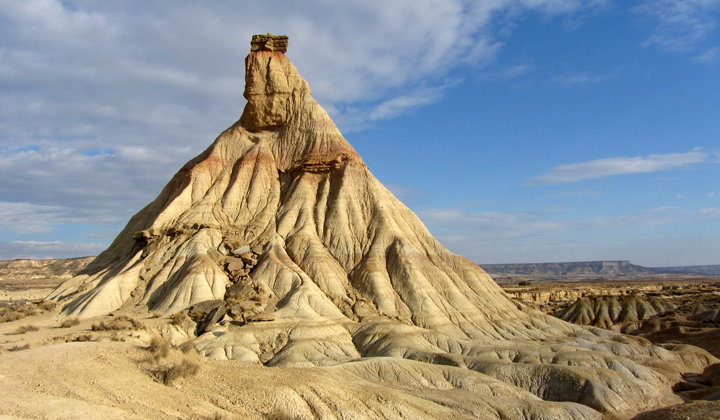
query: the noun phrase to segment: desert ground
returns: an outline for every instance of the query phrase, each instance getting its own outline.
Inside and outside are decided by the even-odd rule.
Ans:
[[[122,313],[68,322],[68,318],[60,316],[60,306],[41,298],[87,265],[94,257],[65,260],[20,260],[0,262],[0,303],[4,322],[0,323],[0,382],[0,419],[126,418],[141,419],[259,419],[354,418],[350,412],[371,414],[369,418],[439,418],[458,417],[457,407],[447,402],[472,398],[472,387],[459,386],[454,366],[438,366],[430,373],[423,362],[404,360],[392,369],[378,365],[374,369],[387,369],[382,385],[363,377],[363,369],[331,368],[272,368],[261,364],[203,357],[188,343],[192,342],[197,324],[188,318],[148,316],[124,318]],[[605,301],[638,302],[662,301],[667,311],[637,316],[627,306],[608,328],[661,344],[698,346],[720,357],[720,322],[716,316],[720,305],[720,277],[681,276],[677,279],[645,277],[627,279],[609,278],[589,280],[518,278],[504,279],[501,286],[515,302],[586,326],[594,323],[585,302]],[[634,419],[717,419],[720,408],[720,363],[686,374],[671,386],[684,403],[639,414]],[[332,398],[358,403],[341,416],[332,403]],[[465,408],[459,418],[483,418],[481,409]],[[529,418],[523,409],[505,418]],[[306,400],[317,401],[308,414]],[[372,365],[372,357],[355,363]],[[218,325],[213,331],[222,332],[226,327]]]

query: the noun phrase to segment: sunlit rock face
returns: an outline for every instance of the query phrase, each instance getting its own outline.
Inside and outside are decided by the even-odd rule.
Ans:
[[[308,85],[285,55],[287,38],[266,35],[253,37],[252,50],[246,60],[246,107],[239,121],[222,133],[207,150],[186,164],[165,187],[159,197],[134,216],[110,247],[80,274],[59,287],[50,297],[66,302],[64,314],[89,317],[116,311],[176,313],[210,300],[221,300],[238,322],[213,329],[195,340],[200,353],[216,358],[324,370],[333,378],[351,377],[374,385],[362,389],[381,398],[391,387],[392,406],[416,415],[453,412],[462,418],[600,418],[602,414],[626,418],[640,411],[681,401],[669,389],[683,371],[702,368],[716,359],[700,349],[689,347],[671,351],[617,333],[578,326],[515,305],[481,268],[461,256],[452,254],[431,235],[417,216],[398,200],[373,175],[312,95]],[[314,397],[296,390],[278,400],[294,411],[321,402],[342,411],[343,407],[337,393],[353,394],[352,387],[342,392],[337,383],[326,393],[315,390]],[[367,418],[398,418],[384,413],[383,403],[363,405]]]

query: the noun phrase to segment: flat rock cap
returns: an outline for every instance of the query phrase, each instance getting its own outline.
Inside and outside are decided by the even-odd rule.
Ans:
[[[288,36],[282,35],[274,35],[270,32],[265,35],[253,35],[251,43],[251,51],[263,51],[280,52],[284,53],[287,51],[288,41]]]

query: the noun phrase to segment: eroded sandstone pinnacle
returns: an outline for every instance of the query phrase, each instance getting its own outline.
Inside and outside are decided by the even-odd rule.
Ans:
[[[271,31],[265,35],[261,34],[253,35],[251,42],[251,51],[263,51],[280,52],[284,53],[287,51],[288,43],[288,36],[282,35],[273,35]]]
[[[193,343],[202,356],[260,364],[338,372],[358,378],[359,387],[317,397],[328,407],[338,401],[356,401],[335,409],[348,411],[367,410],[357,418],[383,418],[386,406],[368,409],[366,402],[399,389],[431,384],[432,391],[392,398],[393,412],[413,413],[403,418],[523,418],[568,419],[628,418],[640,411],[681,402],[669,386],[684,372],[701,369],[718,359],[698,348],[663,348],[615,332],[571,324],[512,302],[505,293],[479,266],[447,249],[432,236],[419,218],[378,181],[323,108],[313,99],[309,86],[286,56],[287,36],[254,35],[251,51],[245,61],[245,97],[248,101],[240,119],[217,137],[207,149],[182,167],[153,202],[136,214],[109,247],[81,272],[47,296],[64,304],[62,315],[89,318],[120,310],[145,315],[153,312],[168,316],[218,304],[224,305],[235,322],[213,329],[220,316],[214,313]],[[361,388],[374,396],[352,400]],[[304,410],[311,405],[300,401],[291,411]],[[294,391],[294,395],[277,401],[296,401],[302,393]],[[457,394],[445,393],[445,388],[457,388]],[[472,417],[455,417],[460,413],[472,413]]]

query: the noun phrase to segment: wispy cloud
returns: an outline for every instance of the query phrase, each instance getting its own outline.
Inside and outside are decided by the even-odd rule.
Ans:
[[[66,224],[92,224],[98,226],[114,225],[125,221],[117,217],[113,212],[100,208],[78,208],[63,206],[49,206],[24,203],[0,202],[0,231],[13,232],[19,234],[34,234],[51,232],[56,230],[58,226]]]
[[[58,0],[25,0],[20,2],[0,1],[0,180],[0,195],[3,201],[73,208],[102,208],[126,215],[151,200],[176,169],[207,146],[217,134],[237,120],[243,109],[243,61],[252,34],[270,31],[290,35],[289,56],[312,87],[314,96],[333,114],[341,128],[363,128],[438,100],[454,82],[449,73],[460,66],[485,66],[504,46],[498,42],[494,22],[505,15],[512,22],[516,10],[556,16],[578,13],[594,1],[553,0],[470,2],[463,0],[372,0],[337,2],[312,0],[301,3],[279,1],[203,4],[188,0],[172,2],[83,2],[72,4]]]
[[[382,102],[374,107],[367,117],[368,121],[372,122],[396,117],[411,110],[439,100],[447,88],[458,84],[461,80],[449,80],[439,86],[429,87],[424,87],[416,90],[408,94],[398,96]]]
[[[70,257],[97,255],[105,249],[104,245],[93,243],[77,243],[54,241],[47,242],[35,241],[22,241],[0,242],[0,260],[6,260],[26,258],[35,259],[72,258]]]
[[[595,84],[618,75],[620,71],[613,71],[615,72],[600,74],[593,74],[585,72],[569,72],[563,75],[553,77],[551,81],[555,83],[568,86],[575,85]]]
[[[656,265],[661,264],[658,256],[640,249],[633,250],[626,238],[618,238],[632,229],[653,229],[676,223],[699,223],[720,220],[720,207],[688,209],[676,206],[666,206],[639,212],[608,217],[572,217],[568,212],[542,211],[477,211],[469,206],[450,207],[422,210],[417,213],[429,229],[443,244],[452,250],[477,262],[539,262],[608,259],[626,259],[636,255],[641,255],[648,260],[657,260]],[[702,249],[697,258],[713,258],[703,261],[698,259],[698,264],[714,263],[717,256]],[[657,240],[645,240],[644,246],[653,248],[657,254]],[[665,254],[670,249],[677,250],[666,244]],[[687,261],[687,252],[683,251],[677,255],[683,254]],[[705,239],[697,238],[701,243]]]
[[[462,234],[478,238],[490,238],[503,241],[516,238],[540,237],[563,232],[576,232],[592,230],[612,230],[643,226],[656,226],[679,221],[697,220],[705,220],[713,218],[720,218],[720,208],[708,208],[683,211],[681,207],[673,206],[652,209],[642,212],[609,217],[579,218],[572,218],[563,213],[543,211],[520,211],[508,212],[486,211],[472,211],[463,206],[448,208],[438,208],[424,210],[417,212],[426,224],[442,233]]]
[[[385,184],[385,187],[397,198],[406,205],[409,206],[415,205],[421,202],[422,198],[425,194],[423,190],[402,185],[396,184]]]
[[[657,22],[657,26],[651,36],[644,42],[644,46],[657,46],[668,51],[683,52],[695,49],[700,42],[708,38],[716,29],[720,7],[720,0],[646,0],[635,9],[638,13],[648,16]]]
[[[505,67],[495,70],[482,72],[477,79],[483,81],[493,82],[511,80],[527,74],[534,70],[536,66],[529,63],[519,64]]]
[[[46,144],[36,150],[22,150],[0,151],[0,195],[6,203],[32,203],[33,209],[48,208],[52,211],[61,208],[76,209],[75,213],[84,215],[89,210],[106,210],[125,217],[135,211],[154,198],[164,184],[178,168],[177,161],[183,158],[188,159],[192,156],[187,148],[166,148],[161,144],[151,144],[146,147],[138,146],[117,145],[114,151],[89,153],[74,149],[59,148]],[[7,208],[10,204],[0,203],[0,209]]]
[[[643,157],[615,157],[553,167],[544,174],[527,180],[526,185],[533,186],[569,183],[618,175],[662,171],[682,168],[707,161],[710,156],[700,148],[695,148],[686,153],[653,154]]]

